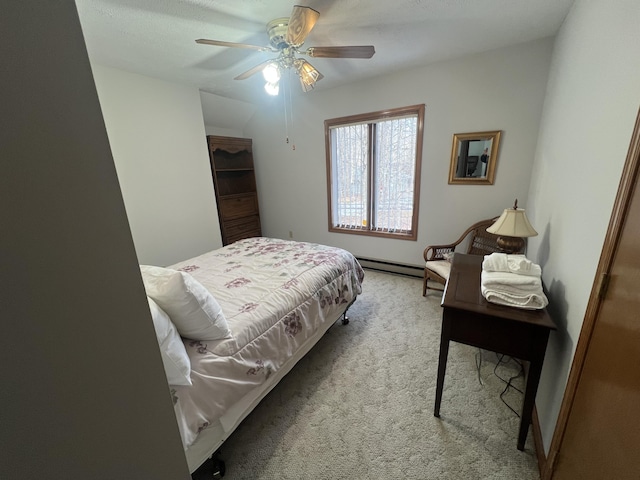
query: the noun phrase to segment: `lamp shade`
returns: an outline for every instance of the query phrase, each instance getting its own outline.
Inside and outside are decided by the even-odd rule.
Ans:
[[[514,208],[505,209],[502,214],[493,225],[486,229],[487,232],[501,236],[518,237],[522,238],[536,236],[538,234],[529,222],[524,209],[517,208],[517,202]]]
[[[303,91],[307,92],[311,90],[315,87],[316,82],[322,79],[323,75],[309,63],[302,59],[297,59],[294,63],[295,68],[299,76],[301,84]]]

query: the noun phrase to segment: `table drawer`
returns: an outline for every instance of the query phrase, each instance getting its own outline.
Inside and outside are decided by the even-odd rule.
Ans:
[[[254,215],[258,215],[258,209],[257,196],[253,194],[221,198],[219,207],[223,220],[227,220]]]
[[[251,215],[253,216],[239,218],[232,220],[226,222],[224,227],[225,229],[225,233],[228,238],[243,234],[246,232],[256,232],[259,237],[261,228],[259,216],[255,215]]]

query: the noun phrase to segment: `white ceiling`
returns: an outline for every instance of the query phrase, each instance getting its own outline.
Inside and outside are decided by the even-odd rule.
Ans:
[[[195,44],[195,39],[205,38],[267,46],[268,42],[265,26],[273,18],[290,16],[294,0],[76,0],[90,58],[101,64],[169,81],[193,85],[205,92],[257,104],[266,96],[261,75],[237,82],[234,77],[276,54],[251,50]],[[370,59],[345,59],[307,58],[325,77],[315,88],[324,89],[412,67],[554,35],[561,25],[574,0],[308,0],[299,4],[312,7],[320,12],[320,18],[303,46],[374,45],[377,53]]]

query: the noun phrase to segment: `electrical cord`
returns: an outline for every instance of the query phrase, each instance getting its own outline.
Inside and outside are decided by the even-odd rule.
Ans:
[[[479,347],[478,350],[475,355],[475,360],[476,364],[477,374],[478,381],[480,385],[484,385],[481,376],[482,355],[482,351]]]
[[[513,389],[521,394],[525,393],[511,382],[524,375],[524,367],[523,363],[513,357],[509,357],[506,361],[504,360],[507,355],[496,353],[497,362],[492,373],[505,384],[505,388],[500,394],[500,399],[518,418],[521,415],[505,401],[504,396],[510,389]],[[501,377],[497,372],[498,366],[508,364],[511,360],[520,367],[518,373],[507,379]],[[479,347],[475,355],[475,361],[476,365],[478,382],[484,386],[481,376],[482,356],[482,351]]]
[[[509,390],[511,388],[515,390],[521,394],[524,392],[512,384],[513,380],[525,375],[524,374],[524,367],[523,363],[510,356],[508,361],[502,361],[506,355],[499,355],[497,352],[496,355],[498,361],[494,369],[494,375],[499,379],[506,384],[504,389],[500,395],[501,401],[518,417],[521,415],[505,401],[504,396]],[[497,369],[501,364],[505,364],[510,361],[515,362],[520,368],[517,374],[513,376],[506,380],[497,374]]]

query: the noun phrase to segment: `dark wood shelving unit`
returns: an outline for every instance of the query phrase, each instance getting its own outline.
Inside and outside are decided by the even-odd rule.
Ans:
[[[207,136],[210,162],[217,204],[223,245],[227,245],[241,239],[250,237],[261,236],[261,229],[254,168],[251,139],[219,136]]]

